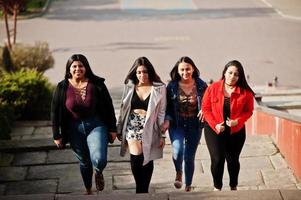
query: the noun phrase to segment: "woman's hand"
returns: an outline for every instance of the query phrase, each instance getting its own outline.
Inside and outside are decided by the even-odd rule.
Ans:
[[[64,144],[62,142],[62,138],[59,139],[55,140],[54,141],[54,142],[59,149],[60,149],[64,148]]]
[[[229,118],[227,118],[226,122],[227,126],[232,127],[236,126],[238,124],[238,120],[236,119],[237,120],[232,120]]]
[[[200,110],[198,114],[197,115],[198,119],[199,117],[199,121],[204,122],[204,116],[202,112],[202,110]]]
[[[169,124],[169,120],[164,120],[163,124],[160,126],[160,130],[162,134],[166,132],[169,128],[170,122]]]
[[[160,147],[163,149],[165,145],[165,138],[160,138]]]
[[[225,129],[224,122],[221,123],[216,125],[215,127],[217,131],[217,133],[220,133],[224,131]]]
[[[113,143],[114,142],[117,136],[117,133],[115,132],[110,132],[112,139]]]

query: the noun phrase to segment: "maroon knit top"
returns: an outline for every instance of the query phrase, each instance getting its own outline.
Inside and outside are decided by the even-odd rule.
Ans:
[[[94,116],[95,114],[95,99],[93,86],[89,81],[86,88],[86,96],[84,100],[81,97],[79,93],[76,88],[69,83],[66,94],[66,100],[65,105],[68,110],[72,115],[75,120],[88,118]]]

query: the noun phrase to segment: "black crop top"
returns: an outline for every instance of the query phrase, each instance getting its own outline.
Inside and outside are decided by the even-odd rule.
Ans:
[[[134,90],[133,96],[131,102],[131,107],[132,111],[134,109],[142,109],[146,111],[147,111],[148,103],[149,103],[150,95],[144,100],[141,100],[137,94],[136,90]]]

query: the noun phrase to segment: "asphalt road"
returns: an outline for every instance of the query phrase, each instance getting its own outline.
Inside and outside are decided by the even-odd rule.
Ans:
[[[47,13],[43,17],[18,21],[18,42],[31,43],[38,41],[44,41],[48,42],[55,58],[55,66],[44,74],[55,84],[64,77],[66,60],[74,53],[81,53],[86,55],[95,73],[107,79],[106,83],[109,88],[121,87],[125,76],[136,58],[140,56],[145,56],[149,58],[164,81],[169,80],[169,73],[179,57],[186,55],[192,58],[200,70],[202,78],[206,81],[210,79],[216,80],[220,78],[223,67],[229,60],[236,59],[242,62],[245,68],[245,73],[250,76],[250,84],[255,85],[265,85],[277,76],[280,85],[301,87],[301,19],[297,14],[301,13],[301,9],[294,9],[293,17],[286,11],[285,15],[279,11],[279,7],[297,7],[290,3],[296,0],[289,0],[283,3],[284,0],[229,0],[225,1],[217,0],[168,0],[164,1],[154,0],[84,0],[53,0]],[[0,41],[4,41],[5,37],[3,20],[0,24]],[[277,7],[271,7],[271,3],[277,3]]]

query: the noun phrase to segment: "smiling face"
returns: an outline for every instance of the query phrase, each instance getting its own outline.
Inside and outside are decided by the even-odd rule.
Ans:
[[[138,66],[136,71],[136,75],[139,82],[139,84],[145,84],[149,83],[149,79],[148,72],[147,68],[145,66],[141,65],[142,66]]]
[[[192,77],[194,70],[191,64],[183,62],[179,64],[178,67],[178,73],[181,78],[182,81],[188,81],[192,79]]]
[[[224,75],[225,78],[225,82],[226,84],[231,86],[235,86],[239,78],[239,73],[237,67],[233,66],[229,66],[226,71]]]
[[[70,69],[70,73],[72,76],[72,78],[80,80],[83,80],[85,77],[86,70],[83,64],[79,61],[75,61],[71,64]]]

